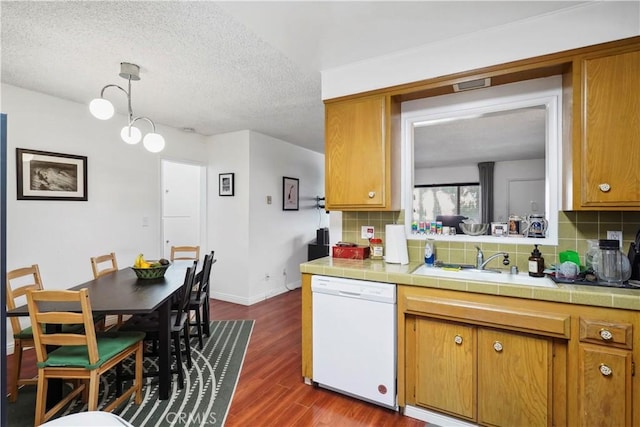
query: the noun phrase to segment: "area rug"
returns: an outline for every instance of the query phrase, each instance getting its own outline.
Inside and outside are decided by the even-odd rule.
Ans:
[[[179,390],[176,381],[172,382],[173,389],[170,393],[170,399],[165,401],[158,400],[158,380],[153,377],[146,378],[143,388],[143,403],[136,406],[132,399],[113,411],[137,427],[194,426],[223,426],[239,377],[253,327],[254,320],[211,321],[211,336],[206,339],[203,351],[198,348],[197,337],[192,336],[191,343],[193,366],[185,375],[185,387]],[[36,387],[32,386],[21,387],[17,403],[6,403],[8,427],[33,427],[34,417]],[[103,379],[100,389],[99,409],[112,401],[115,391],[115,374],[108,373]],[[77,400],[64,410],[58,416],[87,410],[86,405]],[[145,358],[145,370],[157,370],[157,362],[152,358]],[[133,374],[132,363],[124,366],[124,371]]]

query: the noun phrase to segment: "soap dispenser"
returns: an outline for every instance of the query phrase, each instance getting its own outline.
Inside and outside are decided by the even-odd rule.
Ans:
[[[538,248],[538,245],[534,245],[534,249],[531,254],[531,255],[528,259],[528,270],[529,276],[534,277],[544,277],[544,259],[541,254]]]

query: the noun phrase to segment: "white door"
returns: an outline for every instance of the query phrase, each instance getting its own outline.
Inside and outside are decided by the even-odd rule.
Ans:
[[[169,259],[171,250],[171,246],[194,245],[202,246],[201,238],[203,229],[202,223],[204,216],[206,202],[203,182],[205,170],[203,166],[162,160],[162,196],[163,249],[164,257]]]

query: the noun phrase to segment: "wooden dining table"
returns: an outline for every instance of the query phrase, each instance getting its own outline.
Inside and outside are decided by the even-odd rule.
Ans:
[[[193,262],[173,263],[167,270],[163,278],[155,279],[138,279],[134,271],[129,267],[122,269],[110,274],[83,283],[68,289],[71,290],[88,289],[93,315],[128,315],[158,312],[160,325],[158,348],[159,354],[159,399],[168,400],[172,380],[171,369],[170,310],[172,297],[184,284],[186,270]],[[60,381],[60,384],[50,384],[48,393],[47,406],[60,400],[62,393],[62,385]],[[6,312],[8,316],[29,316],[27,304]],[[79,306],[64,307],[58,304],[57,309],[79,311]],[[44,302],[41,306],[46,311]]]

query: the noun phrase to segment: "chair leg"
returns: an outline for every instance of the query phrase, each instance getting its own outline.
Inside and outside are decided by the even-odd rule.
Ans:
[[[184,374],[183,370],[182,361],[180,341],[179,332],[172,333],[173,337],[173,343],[175,350],[177,370],[178,373],[179,389],[184,389]]]
[[[122,394],[122,362],[121,362],[116,365],[116,371],[115,369],[116,375],[116,397],[120,397]]]
[[[45,417],[47,394],[48,381],[45,377],[41,369],[38,373],[38,380],[36,400],[35,415],[34,425],[38,426],[45,422]]]
[[[184,328],[185,353],[186,355],[187,361],[187,365],[188,369],[192,369],[192,359],[191,355],[190,342],[189,325],[187,323]]]
[[[22,344],[20,339],[14,339],[14,348],[13,361],[14,371],[12,377],[10,378],[9,391],[10,394],[9,399],[10,402],[14,402],[17,400],[18,392],[18,385],[20,377],[21,366],[22,358]]]
[[[88,407],[88,411],[93,411],[97,410],[98,402],[99,381],[99,377],[95,370],[90,373],[89,386],[89,394]]]
[[[203,308],[204,315],[203,318],[204,333],[205,333],[207,337],[210,337],[210,306],[209,308],[210,301],[208,297],[207,298]]]
[[[199,308],[195,310],[196,316],[196,323],[198,338],[199,343],[199,347],[202,351],[203,347],[203,330],[202,326],[200,308]]]
[[[143,341],[141,341],[136,352],[135,359],[135,376],[136,388],[134,400],[137,405],[140,405],[142,402],[142,392],[143,370],[143,360],[144,352],[143,350],[144,346]]]

